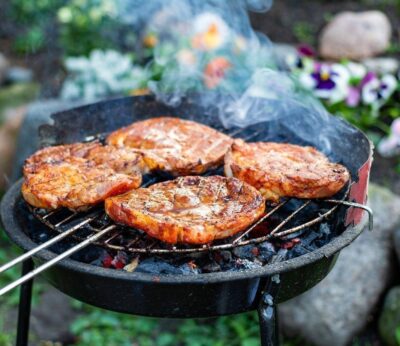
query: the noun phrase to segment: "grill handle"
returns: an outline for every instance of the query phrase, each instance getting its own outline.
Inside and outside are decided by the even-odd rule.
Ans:
[[[87,238],[83,241],[59,255],[53,258],[47,262],[29,272],[13,282],[0,289],[0,297],[6,293],[38,275],[39,274],[48,269],[57,263],[73,254],[99,239],[103,236],[111,231],[116,228],[116,225],[112,225]],[[29,252],[19,257],[3,266],[2,268],[9,268],[15,264],[20,262],[31,256],[26,256],[32,252],[37,253],[35,252],[41,251],[36,248]],[[66,236],[65,233],[59,234]],[[41,245],[45,245],[47,242]],[[63,239],[59,238],[58,240]]]
[[[0,274],[20,263],[26,260],[42,250],[47,248],[79,230],[81,227],[89,223],[94,218],[89,218],[79,223],[73,227],[61,233],[55,237],[37,246],[29,251],[1,266],[0,269]]]
[[[342,200],[337,200],[330,199],[326,200],[323,201],[330,203],[331,203],[344,205],[362,209],[368,213],[368,227],[371,232],[373,229],[373,212],[371,208],[365,205],[353,202],[346,201]]]

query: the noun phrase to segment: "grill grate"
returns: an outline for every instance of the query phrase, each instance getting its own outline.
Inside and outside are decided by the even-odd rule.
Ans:
[[[71,228],[75,228],[69,235],[74,239],[80,241],[99,233],[105,228],[109,229],[109,237],[92,243],[115,251],[125,251],[130,253],[161,254],[179,253],[183,254],[217,250],[226,250],[245,245],[262,243],[274,238],[285,238],[294,234],[299,235],[309,227],[322,222],[332,215],[340,205],[345,204],[348,193],[348,189],[340,200],[305,200],[287,199],[276,205],[267,205],[268,212],[259,220],[243,232],[224,240],[217,241],[211,245],[195,246],[188,246],[184,245],[176,246],[169,245],[148,236],[142,231],[115,224],[105,213],[103,207],[93,207],[84,212],[69,211],[65,208],[48,212],[42,209],[30,208],[35,217],[52,230],[58,233],[71,232]],[[255,131],[247,135],[245,129],[237,129],[227,134],[233,137],[237,136],[247,141],[257,138],[262,131]],[[271,219],[280,220],[277,224],[269,228],[267,234],[257,237],[253,237],[253,231],[269,223]],[[158,182],[163,181],[162,177],[148,175],[144,180],[142,187],[146,187]],[[107,134],[98,134],[100,135],[87,137],[86,142],[97,140],[103,141]],[[294,209],[286,208],[293,202],[298,206]],[[308,221],[302,222],[305,216],[301,217],[302,212],[307,215]],[[217,174],[221,172],[213,171],[205,175]]]
[[[77,244],[29,272],[13,282],[0,289],[0,296],[29,280],[66,258],[92,244],[113,250],[122,250],[130,253],[145,254],[184,254],[217,250],[225,250],[250,244],[258,244],[272,239],[298,237],[310,227],[320,223],[339,212],[338,207],[343,206],[361,208],[369,213],[369,228],[372,229],[372,211],[364,205],[347,201],[350,185],[347,190],[339,200],[330,199],[318,200],[303,200],[287,199],[276,205],[267,205],[268,212],[258,221],[242,233],[230,238],[200,247],[179,246],[171,246],[149,237],[143,232],[113,223],[104,212],[104,207],[97,206],[83,212],[70,211],[64,208],[59,210],[49,211],[28,206],[34,216],[49,228],[58,234],[7,263],[0,266],[0,274],[64,239],[71,238],[79,241]],[[240,137],[245,140],[255,140],[262,131],[253,131],[250,136],[245,134],[245,129],[238,129],[228,135]],[[164,178],[157,176],[148,176],[142,187],[161,181]],[[105,134],[87,137],[85,141],[104,140]],[[259,227],[264,227],[264,232],[262,236],[256,236]],[[221,172],[212,172],[208,174],[217,174]]]
[[[266,214],[245,231],[222,241],[217,241],[211,245],[195,246],[173,246],[151,238],[145,233],[139,230],[115,224],[105,213],[103,208],[97,207],[82,213],[62,209],[46,213],[41,209],[31,208],[33,215],[52,230],[61,234],[75,228],[71,236],[75,239],[81,241],[107,228],[112,230],[111,234],[103,240],[93,244],[113,250],[131,252],[129,253],[164,254],[179,253],[183,254],[188,253],[218,250],[226,250],[241,246],[252,244],[258,244],[276,238],[286,238],[291,235],[300,235],[304,230],[325,220],[334,213],[345,200],[347,192],[342,200],[306,200],[298,207],[288,213],[287,205],[295,199],[287,199],[274,206],[269,205]],[[259,227],[268,227],[268,234],[254,238],[251,233]],[[302,212],[311,216],[308,220],[299,224],[300,219],[298,215]],[[271,228],[266,225],[273,218],[276,224]],[[325,207],[330,204],[334,206]],[[300,203],[297,199],[296,204]]]

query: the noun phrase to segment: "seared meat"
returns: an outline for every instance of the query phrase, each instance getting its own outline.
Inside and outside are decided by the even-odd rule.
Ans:
[[[204,125],[191,121],[167,117],[160,117],[134,123],[127,127],[118,130],[110,134],[107,139],[107,143],[118,147],[127,147],[139,149],[144,155],[144,159],[150,170],[160,170],[169,172],[176,176],[195,174],[202,174],[208,169],[217,167],[223,163],[223,157],[233,140],[230,137]]]
[[[106,199],[105,204],[107,214],[115,221],[143,230],[151,236],[169,243],[181,243],[202,244],[209,243],[216,239],[228,237],[245,229],[258,219],[264,212],[265,204],[260,193],[251,186],[236,179],[217,176],[204,177],[198,176],[189,176],[153,185],[148,188],[140,188],[122,195]]]
[[[72,157],[77,158],[85,158],[88,154],[91,149],[94,149],[103,146],[98,142],[94,142],[90,143],[78,143],[48,147],[47,147],[38,151],[28,158],[26,160],[24,164],[23,171],[25,177],[29,174],[34,173],[44,164],[54,164],[62,162]]]
[[[141,155],[127,149],[104,146],[98,143],[92,143],[86,144],[78,143],[76,144],[45,148],[28,158],[24,167],[25,180],[22,187],[22,195],[28,203],[36,207],[51,209],[55,209],[59,207],[67,207],[71,209],[82,209],[101,202],[106,198],[114,195],[124,193],[141,185],[141,171],[144,165]]]
[[[280,197],[313,198],[322,198],[332,196],[344,187],[351,177],[348,171],[343,165],[330,162],[326,156],[313,147],[271,142],[246,143],[240,139],[235,141],[225,157],[225,174],[229,177],[235,177],[250,184],[260,191],[266,200],[278,201]]]

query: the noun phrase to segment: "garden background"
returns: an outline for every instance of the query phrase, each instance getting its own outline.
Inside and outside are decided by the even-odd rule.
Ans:
[[[184,36],[175,26],[168,37],[163,34],[163,21],[168,10],[155,10],[151,0],[139,9],[135,0],[129,1],[128,15],[121,16],[115,0],[5,0],[0,2],[0,196],[20,173],[20,165],[38,144],[36,129],[39,124],[49,122],[50,113],[82,104],[124,95],[139,95],[167,90],[182,93],[189,91],[215,91],[264,92],[274,71],[282,70],[291,91],[295,90],[335,115],[344,118],[365,131],[377,148],[371,175],[370,199],[376,215],[375,235],[368,235],[361,253],[351,255],[365,257],[365,262],[355,262],[349,254],[348,266],[369,265],[370,275],[361,284],[360,301],[342,301],[350,307],[350,311],[342,320],[344,325],[332,326],[326,335],[331,339],[330,345],[400,345],[400,277],[396,254],[400,247],[399,223],[400,219],[400,180],[400,0],[327,1],[321,0],[300,1],[288,0],[275,1],[267,12],[250,12],[250,23],[254,29],[266,35],[269,39],[235,30],[223,15],[209,11],[193,14],[193,35]],[[259,344],[258,321],[255,313],[204,320],[166,320],[137,317],[114,313],[89,306],[62,295],[39,278],[35,283],[31,336],[31,345],[235,345],[250,346]],[[285,345],[326,345],[326,339],[319,337],[318,328],[324,317],[333,324],[335,319],[328,305],[307,312],[318,312],[316,320],[308,319],[293,307],[306,305],[316,292],[282,308],[282,329]],[[18,290],[0,298],[0,346],[14,344]],[[237,73],[243,65],[250,71],[270,71],[253,84],[254,89],[241,91],[237,81],[247,80],[250,76]],[[20,253],[0,232],[0,264]],[[0,276],[0,284],[4,285],[19,276],[18,268]],[[327,289],[340,296],[335,287],[338,283],[332,278]],[[307,327],[315,329],[315,333],[307,333]],[[371,305],[367,308],[360,303],[366,301]]]

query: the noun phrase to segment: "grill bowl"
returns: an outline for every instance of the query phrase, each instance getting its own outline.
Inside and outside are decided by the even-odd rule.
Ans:
[[[280,287],[275,299],[276,304],[298,295],[314,286],[326,276],[333,266],[340,250],[351,243],[362,231],[362,223],[355,213],[348,213],[347,228],[343,233],[324,246],[310,253],[285,261],[250,270],[191,275],[154,275],[136,272],[131,273],[100,267],[66,259],[44,272],[43,276],[53,285],[61,291],[77,299],[93,305],[115,311],[139,315],[163,317],[206,317],[238,313],[255,309],[270,277],[279,273]],[[177,116],[205,123],[210,121],[203,109],[190,100],[186,100],[176,107],[170,107],[160,103],[151,96],[141,96],[106,101],[54,114],[54,125],[42,127],[40,132],[45,145],[82,141],[98,134],[112,131],[133,121],[158,116]],[[355,182],[352,188],[351,198],[360,203],[364,203],[372,152],[371,144],[362,132],[354,129],[354,135],[345,138],[335,146],[331,158],[342,161],[349,169]],[[22,249],[29,250],[37,246],[28,235],[32,231],[38,232],[45,226],[34,219],[22,198],[20,191],[22,180],[12,186],[4,197],[1,206],[1,216],[7,235]],[[306,142],[283,131],[279,133],[268,131],[267,124],[258,124],[245,129],[250,132],[265,128],[264,132],[253,140],[268,140],[287,141],[298,144],[309,144],[313,145],[312,141]],[[34,258],[37,263],[46,262],[57,255],[44,249]],[[332,117],[332,126],[339,128],[352,127],[343,121]],[[221,128],[221,124],[214,117],[212,127]],[[301,112],[296,116],[308,116]]]
[[[98,267],[73,260],[66,259],[44,272],[43,276],[54,286],[66,294],[89,304],[115,311],[145,316],[185,318],[194,317],[207,317],[238,313],[255,309],[269,277],[279,273],[280,288],[276,298],[276,303],[282,302],[298,295],[313,287],[327,275],[333,266],[340,250],[351,243],[362,231],[362,223],[356,226],[347,228],[343,233],[324,246],[310,253],[282,262],[276,263],[257,269],[234,272],[224,272],[190,275],[154,275],[143,273],[133,273]],[[10,188],[4,197],[1,206],[1,215],[6,233],[16,245],[27,251],[37,246],[30,238],[27,233],[45,226],[34,219],[29,213],[20,193],[22,181],[18,181]],[[55,257],[54,253],[44,250],[35,257],[35,263],[45,262]]]

